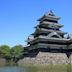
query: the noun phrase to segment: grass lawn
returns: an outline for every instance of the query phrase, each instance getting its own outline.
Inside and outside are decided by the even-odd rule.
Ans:
[[[72,66],[68,65],[28,65],[24,66],[24,67],[28,68],[28,72],[72,72]]]

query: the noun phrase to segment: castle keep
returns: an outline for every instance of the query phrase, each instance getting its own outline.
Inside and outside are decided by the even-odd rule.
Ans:
[[[64,26],[62,25],[58,22],[60,19],[60,17],[58,17],[50,10],[49,12],[45,14],[40,18],[38,19],[39,23],[35,28],[36,28],[35,32],[31,34],[28,38],[26,48],[25,46],[25,51],[24,56],[25,56],[23,60],[24,63],[41,64],[66,64],[69,63],[67,62],[72,63],[72,54],[71,56],[72,50],[72,39],[69,35],[66,37],[65,38],[65,34],[67,34],[67,32],[63,32],[60,28],[61,28]]]

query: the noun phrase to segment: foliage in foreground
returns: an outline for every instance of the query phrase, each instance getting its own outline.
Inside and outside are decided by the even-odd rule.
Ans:
[[[11,48],[7,45],[4,45],[0,46],[0,58],[2,58],[6,59],[6,62],[10,63],[14,63],[12,62],[16,63],[17,63],[17,62],[23,55],[24,49],[22,45],[17,45]]]

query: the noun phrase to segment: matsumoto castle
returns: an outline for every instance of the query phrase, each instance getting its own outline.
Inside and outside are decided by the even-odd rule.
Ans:
[[[45,14],[40,18],[38,19],[39,23],[35,28],[36,30],[28,37],[27,44],[25,47],[25,51],[24,56],[25,56],[23,60],[25,63],[40,64],[63,64],[72,63],[72,53],[71,55],[72,51],[72,37],[67,34],[67,32],[63,32],[60,28],[61,28],[65,25],[63,25],[58,22],[60,19],[60,17],[56,16],[52,11],[51,9],[49,12]],[[64,35],[66,34],[67,36]]]

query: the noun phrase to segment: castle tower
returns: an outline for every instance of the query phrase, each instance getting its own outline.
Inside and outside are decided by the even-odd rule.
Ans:
[[[28,37],[27,44],[24,48],[24,57],[23,61],[24,63],[41,64],[67,64],[67,61],[70,65],[72,63],[72,59],[71,61],[72,55],[71,56],[72,52],[72,37],[68,35],[66,38],[65,35],[66,34],[68,33],[62,31],[61,28],[64,26],[59,23],[60,17],[58,17],[50,10],[49,12],[45,14],[40,18],[38,19],[39,23],[35,28],[35,29],[34,33],[33,33]]]
[[[38,51],[51,52],[61,52],[59,53],[63,52],[67,52],[68,51],[67,48],[68,50],[67,45],[68,43],[72,43],[72,41],[70,41],[70,38],[65,38],[64,35],[67,34],[67,33],[60,30],[61,27],[62,29],[63,25],[59,24],[59,22],[58,22],[60,19],[60,17],[57,17],[52,11],[51,9],[49,12],[45,14],[40,18],[38,19],[39,23],[35,28],[36,28],[35,32],[31,34],[32,35],[28,38],[27,43],[28,47],[27,45],[26,50],[30,52],[33,51],[33,52],[36,51],[34,52]]]

